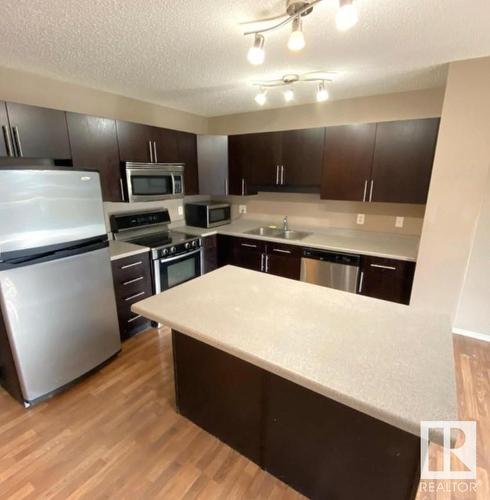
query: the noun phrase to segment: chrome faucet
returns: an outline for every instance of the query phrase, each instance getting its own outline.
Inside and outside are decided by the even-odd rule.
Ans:
[[[286,215],[283,220],[283,231],[285,232],[289,231],[288,221],[288,217]]]

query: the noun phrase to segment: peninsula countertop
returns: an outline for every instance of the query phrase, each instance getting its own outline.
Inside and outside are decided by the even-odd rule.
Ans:
[[[447,318],[393,303],[230,266],[225,267],[133,305],[134,312],[170,327],[309,389],[417,436],[421,420],[457,420],[457,409],[451,329]]]
[[[210,229],[181,225],[176,225],[171,229],[201,237],[219,234],[249,238],[321,249],[409,261],[416,261],[418,252],[419,242],[419,236],[392,233],[365,231],[352,229],[311,227],[290,224],[291,229],[312,233],[304,239],[292,240],[267,236],[261,236],[246,234],[250,230],[269,224],[263,220],[243,219],[238,219],[229,224]]]

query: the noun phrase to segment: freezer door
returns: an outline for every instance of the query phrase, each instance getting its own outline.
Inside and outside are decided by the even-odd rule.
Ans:
[[[108,247],[95,251],[66,258],[0,272],[0,304],[25,400],[32,401],[65,385],[102,363],[120,350],[120,339]]]
[[[0,170],[0,260],[5,260],[9,253],[72,242],[106,234],[99,174],[95,172],[90,172],[67,170],[6,170]]]

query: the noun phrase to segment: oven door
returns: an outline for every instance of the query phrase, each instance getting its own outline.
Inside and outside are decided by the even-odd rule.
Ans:
[[[138,167],[126,166],[126,182],[129,202],[140,202],[164,200],[175,198],[179,198],[183,196],[183,192],[176,192],[176,187],[173,172],[166,169],[162,169],[155,167]]]
[[[191,252],[171,257],[160,259],[154,262],[155,284],[155,292],[160,293],[164,291],[200,276],[202,275],[201,264],[201,249],[197,249]]]

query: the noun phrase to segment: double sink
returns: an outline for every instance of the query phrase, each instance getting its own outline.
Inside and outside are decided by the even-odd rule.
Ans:
[[[266,226],[250,230],[245,232],[247,234],[261,236],[278,238],[282,238],[290,240],[299,240],[303,239],[311,234],[311,233],[292,230],[287,229],[283,229]]]

